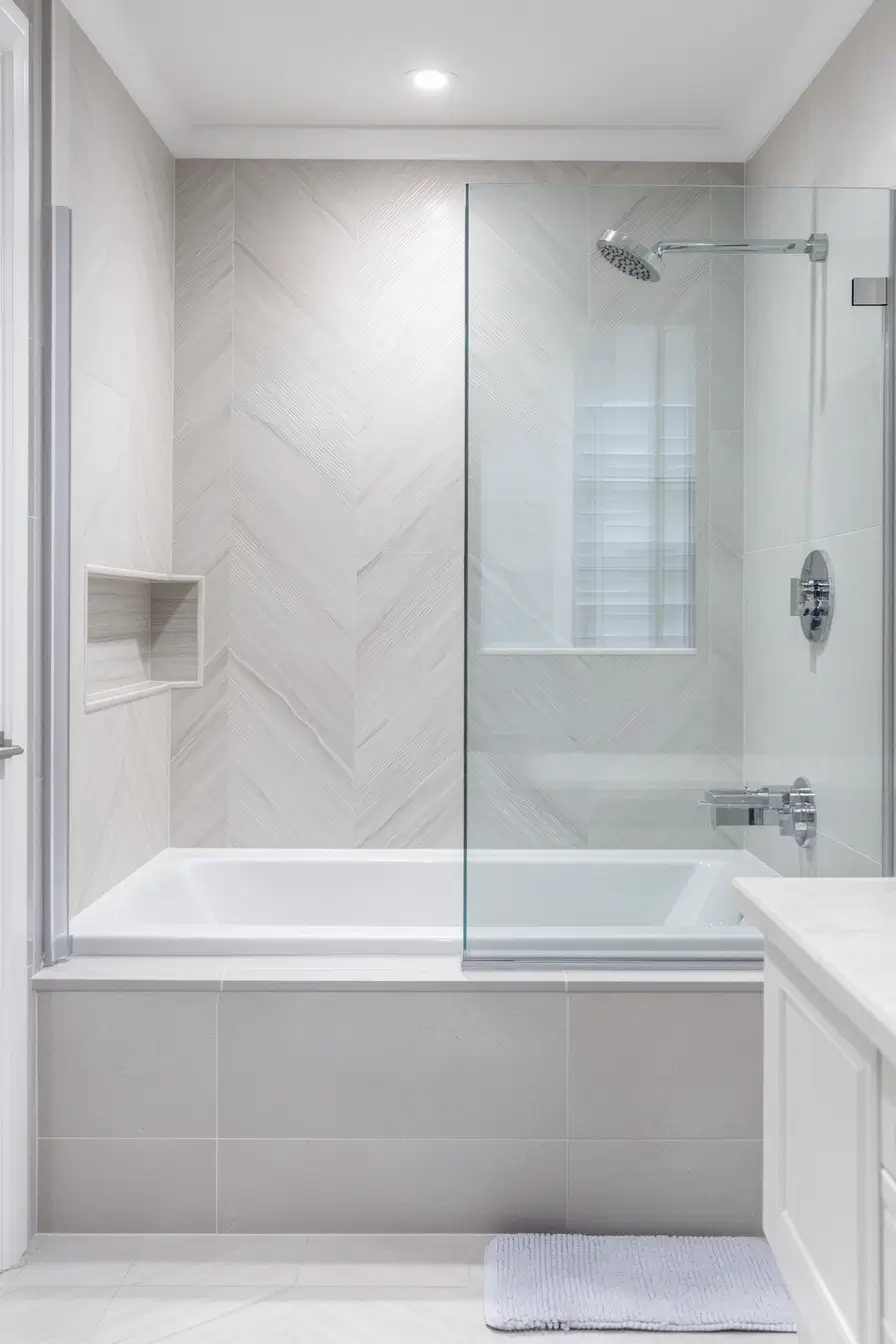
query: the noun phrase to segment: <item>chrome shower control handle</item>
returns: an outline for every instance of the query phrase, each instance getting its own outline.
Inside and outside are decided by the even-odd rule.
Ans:
[[[0,762],[16,756],[24,754],[24,748],[18,745],[13,744],[11,740],[7,737],[5,733],[0,732]]]
[[[811,643],[820,644],[826,639],[833,619],[834,601],[834,585],[828,558],[823,551],[813,550],[806,558],[799,577],[791,579],[790,592],[790,614],[799,618],[804,637]]]
[[[780,834],[794,838],[800,847],[813,845],[816,837],[817,819],[815,796],[810,784],[804,777],[798,777],[792,786],[708,790],[699,805],[711,809],[711,826],[754,826],[777,825]]]

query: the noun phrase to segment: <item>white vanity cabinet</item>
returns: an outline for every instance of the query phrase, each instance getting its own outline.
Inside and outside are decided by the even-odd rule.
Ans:
[[[764,1017],[764,1228],[796,1305],[800,1330],[812,1344],[896,1344],[896,883],[885,881],[739,880],[740,904],[766,938]]]
[[[813,1344],[877,1344],[881,1315],[880,1267],[881,1181],[878,1054],[874,1047],[796,971],[771,953],[767,954],[765,989],[763,1226]]]

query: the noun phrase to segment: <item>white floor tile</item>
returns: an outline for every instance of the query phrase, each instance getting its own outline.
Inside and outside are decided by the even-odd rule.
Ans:
[[[4,1289],[0,1294],[0,1338],[4,1344],[72,1344],[94,1339],[94,1333],[110,1305],[115,1290],[57,1287],[53,1288],[22,1288]]]
[[[298,1279],[299,1285],[372,1286],[470,1287],[472,1267],[481,1262],[488,1236],[446,1235],[428,1236],[339,1236],[311,1235],[307,1237]]]
[[[158,1244],[145,1250],[131,1266],[124,1281],[126,1285],[254,1287],[291,1287],[298,1282],[299,1266],[303,1258],[305,1238],[301,1235],[269,1236],[210,1236],[157,1239]]]
[[[247,1325],[246,1308],[259,1306],[271,1291],[264,1288],[147,1286],[119,1288],[101,1318],[84,1338],[84,1344],[154,1344],[175,1335],[182,1339],[190,1338],[192,1331],[211,1324],[224,1322],[229,1316],[243,1316],[243,1340],[252,1340],[252,1334]]]
[[[484,1324],[482,1302],[482,1254],[488,1238],[477,1236],[283,1236],[221,1237],[206,1236],[50,1237],[37,1237],[23,1267],[0,1277],[0,1341],[4,1344],[158,1344],[175,1336],[178,1344],[415,1344],[493,1344],[496,1337]],[[602,1332],[602,1344],[707,1344],[706,1336]],[[711,1344],[795,1344],[793,1335],[718,1334]]]

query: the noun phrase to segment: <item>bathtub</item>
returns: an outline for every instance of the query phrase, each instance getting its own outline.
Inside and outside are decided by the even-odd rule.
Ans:
[[[71,919],[72,955],[459,955],[463,949],[464,866],[461,852],[438,850],[285,850],[167,849]],[[757,959],[762,952],[759,934],[740,919],[730,886],[735,876],[774,874],[745,851],[477,851],[469,854],[467,878],[466,950],[475,960],[507,957]]]

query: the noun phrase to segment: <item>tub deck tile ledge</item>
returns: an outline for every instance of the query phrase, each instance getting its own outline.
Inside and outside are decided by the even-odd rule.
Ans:
[[[264,958],[80,956],[37,971],[31,980],[35,992],[141,990],[249,991],[354,990],[454,992],[520,991],[575,992],[666,990],[754,990],[762,987],[762,972],[758,969],[643,969],[494,968],[472,969],[453,956],[277,957]]]

